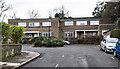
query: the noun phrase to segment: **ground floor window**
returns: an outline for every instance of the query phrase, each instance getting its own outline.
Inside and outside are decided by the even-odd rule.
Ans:
[[[32,34],[29,34],[29,37],[32,37]]]
[[[48,32],[44,32],[43,31],[42,36],[47,37],[49,37],[49,35],[52,36],[51,31],[50,33]]]
[[[73,32],[65,32],[65,38],[71,38],[75,35],[74,34]]]

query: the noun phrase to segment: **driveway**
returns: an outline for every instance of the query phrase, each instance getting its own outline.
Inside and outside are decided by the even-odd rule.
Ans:
[[[23,45],[23,50],[29,51],[33,51],[38,52],[42,55],[41,56],[29,63],[21,67],[118,67],[119,64],[120,66],[120,63],[118,61],[119,58],[114,57],[112,53],[105,53],[102,51],[100,51],[98,46],[94,45],[65,45],[65,47],[49,48],[32,47],[31,46],[31,45]]]

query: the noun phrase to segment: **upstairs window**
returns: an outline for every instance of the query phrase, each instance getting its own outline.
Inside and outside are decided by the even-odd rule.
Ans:
[[[26,27],[26,22],[20,22],[19,21],[18,26],[21,26]]]
[[[99,21],[90,21],[90,25],[99,25]]]
[[[73,26],[73,21],[65,21],[65,26]]]
[[[36,26],[40,26],[40,23],[38,22],[29,22],[29,26],[32,27]]]
[[[42,26],[51,26],[51,22],[42,22]]]
[[[87,25],[87,21],[78,21],[77,20],[76,25]]]

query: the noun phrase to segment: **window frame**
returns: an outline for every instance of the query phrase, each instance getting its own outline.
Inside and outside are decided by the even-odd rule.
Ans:
[[[72,21],[65,21],[64,24],[66,26],[73,26],[74,24],[74,22]],[[70,24],[71,23],[73,24]]]
[[[40,25],[40,23],[41,22],[29,22],[29,26],[29,27],[39,27]],[[39,25],[38,26],[35,24],[38,23]],[[33,25],[31,26],[30,25],[31,23]]]
[[[42,22],[42,26],[47,27],[52,26],[51,22],[48,21],[44,22]],[[45,24],[43,23],[47,23]],[[48,23],[48,26],[47,24]]]
[[[76,26],[83,26],[87,25],[87,21],[76,21]],[[84,25],[81,24],[84,23]]]
[[[99,20],[91,20],[90,23],[90,25],[95,25],[99,25]],[[98,24],[96,24],[96,23],[97,23]]]
[[[18,22],[18,26],[26,27],[27,26],[26,22]]]

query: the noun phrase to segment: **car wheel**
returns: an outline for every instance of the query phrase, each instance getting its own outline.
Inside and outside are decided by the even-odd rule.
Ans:
[[[115,50],[114,52],[114,56],[117,57],[117,54]]]
[[[105,48],[105,53],[107,53],[107,48],[105,46],[104,50]]]

